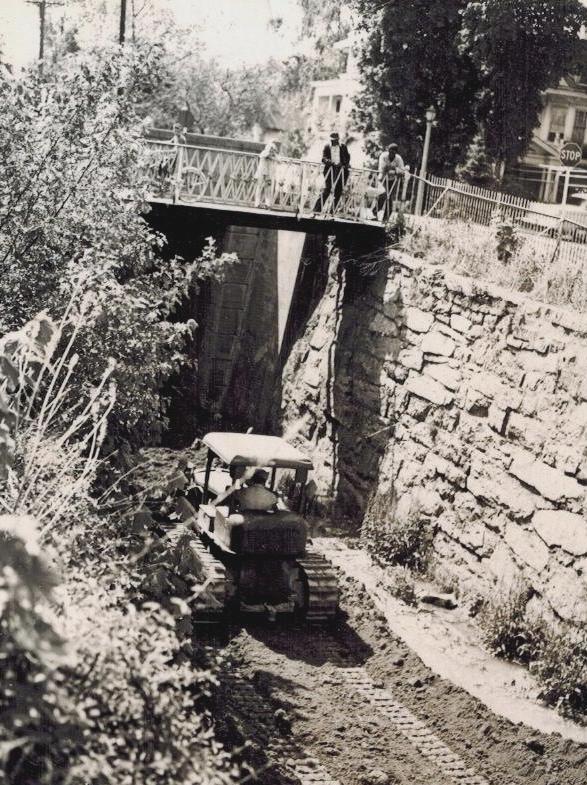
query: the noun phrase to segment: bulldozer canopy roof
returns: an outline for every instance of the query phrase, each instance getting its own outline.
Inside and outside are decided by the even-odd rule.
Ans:
[[[237,465],[267,467],[312,469],[313,465],[311,460],[300,451],[280,437],[264,435],[222,432],[207,433],[202,442],[227,465]]]

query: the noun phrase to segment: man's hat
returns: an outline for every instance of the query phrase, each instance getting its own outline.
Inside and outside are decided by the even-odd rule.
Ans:
[[[390,143],[392,144],[389,144],[388,149],[392,149],[397,150],[398,148],[398,144],[394,143]]]
[[[332,132],[330,135],[330,139],[333,140],[338,140],[339,138],[339,134],[336,132]]]
[[[269,478],[269,474],[266,470],[262,469],[256,469],[253,474],[249,482],[253,484],[265,484]]]

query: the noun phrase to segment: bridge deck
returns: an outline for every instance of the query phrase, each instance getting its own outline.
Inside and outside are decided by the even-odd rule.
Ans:
[[[387,199],[397,199],[402,185],[398,179],[386,194],[378,181],[377,172],[365,169],[333,169],[325,175],[323,164],[284,158],[267,158],[248,151],[182,144],[159,140],[146,139],[147,159],[143,170],[151,188],[150,202],[177,207],[181,206],[226,219],[235,224],[244,224],[312,233],[335,233],[361,230],[380,233],[384,225],[379,219],[383,214]]]
[[[223,223],[239,226],[252,226],[271,229],[302,232],[308,234],[347,234],[351,232],[384,232],[384,222],[374,220],[357,222],[327,213],[321,214],[305,214],[237,205],[215,203],[195,200],[185,201],[175,201],[170,198],[155,196],[149,198],[150,203],[186,211],[186,220],[191,215],[213,220],[220,218]]]

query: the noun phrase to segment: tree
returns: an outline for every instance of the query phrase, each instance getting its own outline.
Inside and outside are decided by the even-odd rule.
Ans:
[[[9,79],[0,73],[0,98],[3,106],[0,128],[0,331],[15,330],[41,309],[59,319],[76,291],[82,295],[75,301],[84,314],[78,337],[78,357],[71,369],[81,391],[93,388],[101,377],[107,357],[112,358],[118,390],[109,433],[119,438],[156,438],[164,422],[162,389],[165,382],[187,359],[186,350],[195,322],[172,322],[171,317],[179,301],[200,278],[219,276],[224,263],[233,257],[217,257],[212,247],[199,259],[185,261],[175,258],[162,265],[159,255],[165,240],[150,229],[142,214],[146,209],[148,183],[141,167],[144,154],[135,104],[153,92],[160,78],[160,61],[156,51],[142,46],[122,51],[117,48],[65,58],[56,69],[45,69],[44,76],[35,68],[22,80]]]
[[[579,0],[445,0],[412,0],[407,3],[400,0],[355,0],[365,38],[361,48],[362,92],[358,100],[358,118],[362,130],[367,133],[377,132],[383,145],[393,139],[399,143],[408,161],[417,164],[421,154],[425,108],[432,103],[437,107],[437,118],[431,150],[430,168],[438,173],[452,174],[456,165],[463,162],[465,150],[475,154],[476,144],[469,149],[476,134],[483,138],[490,161],[499,164],[519,158],[527,149],[540,113],[542,92],[572,70],[580,53],[579,31],[587,21],[587,12]]]
[[[483,129],[489,155],[499,162],[515,161],[526,152],[537,124],[542,106],[541,95],[545,89],[557,85],[560,79],[574,68],[582,50],[579,36],[582,26],[587,23],[587,10],[579,0],[485,0],[485,2],[468,2],[462,17],[461,50],[471,57],[479,75],[480,86],[476,99],[476,120]]]
[[[301,34],[302,38],[310,38],[315,42],[316,48],[321,55],[325,53],[333,43],[344,39],[350,33],[351,25],[350,4],[337,0],[298,0],[302,13],[302,27]]]
[[[473,185],[489,187],[496,185],[496,179],[493,165],[487,151],[484,137],[482,133],[477,133],[468,148],[465,160],[463,164],[456,167],[456,173],[460,179]]]
[[[402,0],[392,0],[383,4],[378,0],[356,0],[363,35],[359,60],[363,88],[356,101],[359,127],[366,134],[378,134],[378,145],[385,145],[393,141],[399,144],[404,158],[415,169],[419,164],[425,127],[425,111],[431,103],[437,108],[437,121],[434,129],[430,160],[431,169],[439,173],[451,173],[475,131],[475,100],[479,86],[479,79],[471,57],[459,47],[460,18],[467,0],[413,0],[407,3]]]
[[[239,69],[222,68],[216,60],[206,58],[197,52],[183,52],[177,47],[164,53],[162,64],[165,70],[161,88],[153,96],[145,110],[153,119],[155,123],[164,127],[169,124],[169,118],[177,118],[186,104],[194,118],[194,132],[226,136],[238,135],[250,130],[255,123],[267,124],[278,103],[279,81],[282,68],[280,63],[270,62],[265,65],[246,66]]]

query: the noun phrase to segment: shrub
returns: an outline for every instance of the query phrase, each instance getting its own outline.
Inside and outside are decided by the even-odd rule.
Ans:
[[[0,67],[0,194],[0,332],[16,330],[41,310],[58,319],[72,302],[82,308],[77,295],[82,291],[84,318],[76,337],[78,361],[71,371],[77,390],[89,389],[102,376],[104,356],[114,358],[112,375],[119,385],[110,422],[109,438],[153,441],[165,423],[165,401],[161,391],[168,380],[188,361],[188,345],[196,323],[173,320],[174,312],[184,296],[196,290],[198,280],[220,278],[225,264],[235,259],[234,255],[217,255],[212,244],[196,260],[161,259],[166,239],[151,230],[142,214],[147,210],[149,184],[145,166],[147,153],[140,139],[141,130],[136,104],[160,83],[158,48],[132,47],[63,58],[55,68],[34,69],[18,80]]]
[[[68,669],[67,688],[84,730],[69,772],[73,785],[91,782],[112,785],[133,781],[146,785],[178,785],[182,783],[197,785],[227,785],[234,782],[230,755],[222,750],[214,737],[211,718],[206,704],[215,683],[214,672],[194,667],[177,640],[173,618],[154,603],[138,609],[126,600],[123,592],[86,579],[83,584],[70,584],[71,598],[65,631],[75,647],[73,668]]]
[[[7,514],[0,518],[0,777],[11,785],[122,785],[129,782],[163,785],[228,785],[238,779],[234,764],[217,743],[206,701],[215,682],[214,668],[197,665],[191,648],[176,635],[174,617],[156,604],[143,603],[141,565],[151,543],[124,530],[120,521],[100,514],[91,494],[107,417],[113,403],[114,389],[108,387],[108,368],[95,384],[73,394],[74,343],[80,311],[73,302],[59,325],[42,315],[0,341],[0,424],[0,499]],[[45,562],[59,553],[63,577],[60,587]],[[169,597],[169,606],[181,614],[187,611],[179,598]],[[64,346],[63,335],[67,328],[71,338]]]
[[[503,658],[525,663],[534,662],[540,655],[545,633],[543,620],[527,613],[528,592],[520,586],[511,591],[493,598],[483,605],[478,615],[484,644],[494,653]]]
[[[492,228],[495,236],[497,258],[501,263],[508,264],[520,247],[520,239],[516,228],[513,223],[502,216],[501,211],[497,210],[492,218]]]
[[[396,597],[406,604],[413,606],[417,606],[417,598],[415,588],[415,582],[413,576],[407,567],[391,567],[386,574],[386,588]]]
[[[541,696],[547,703],[557,706],[562,713],[573,715],[587,715],[587,629],[558,629],[550,628],[546,633],[537,661],[531,667],[537,677],[542,688]]]
[[[541,688],[540,696],[545,702],[558,708],[561,713],[573,716],[587,716],[587,629],[552,623],[539,615],[528,611],[528,592],[520,586],[508,593],[483,602],[478,618],[484,642],[491,651],[501,657],[529,665]]]
[[[370,549],[379,559],[420,571],[425,570],[431,556],[433,536],[433,529],[428,519],[421,515],[417,507],[413,507],[407,515],[399,518],[395,516],[396,505],[392,493],[377,494],[369,506],[363,527],[363,538]]]
[[[56,577],[40,552],[38,526],[34,519],[26,516],[0,515],[0,780],[11,785],[37,785],[59,781],[67,767],[68,755],[79,739],[79,728],[69,715],[70,704],[63,690],[63,680],[56,668],[64,662],[64,641],[55,626],[55,619],[48,604],[56,585]]]
[[[490,187],[496,185],[495,167],[487,152],[485,139],[483,133],[479,132],[475,136],[468,147],[464,163],[456,167],[456,173],[459,178],[466,182],[476,186]]]

